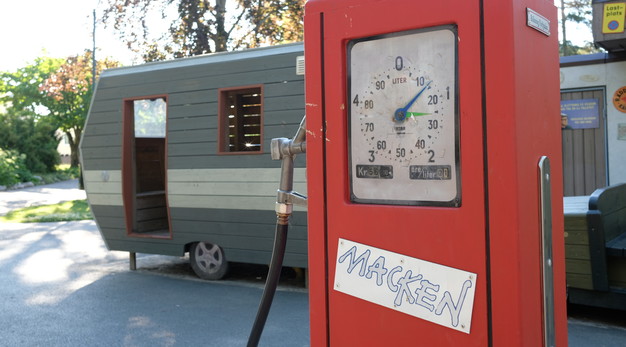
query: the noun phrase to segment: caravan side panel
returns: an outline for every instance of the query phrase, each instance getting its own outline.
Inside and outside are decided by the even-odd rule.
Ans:
[[[110,70],[103,74],[97,86],[81,146],[86,189],[98,225],[109,249],[135,252],[182,255],[190,242],[207,241],[223,246],[227,260],[256,263],[269,263],[274,234],[275,216],[273,209],[280,176],[280,162],[270,160],[269,145],[273,137],[292,137],[304,113],[304,77],[296,74],[296,57],[302,54],[302,45],[290,45],[251,51],[230,53]],[[123,193],[123,127],[124,101],[153,95],[165,95],[167,99],[167,197],[172,238],[129,237],[126,226]],[[220,133],[218,115],[220,90],[261,84],[263,116],[261,152],[248,154],[222,154],[218,148]],[[306,266],[306,218],[304,210],[296,210],[293,217],[285,262],[287,266]],[[296,160],[296,190],[305,194],[305,161],[303,156]]]

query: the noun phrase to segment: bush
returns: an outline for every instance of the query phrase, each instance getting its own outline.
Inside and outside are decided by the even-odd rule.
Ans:
[[[0,148],[2,148],[14,150],[25,155],[24,162],[30,172],[54,172],[56,166],[60,160],[57,150],[58,141],[55,136],[56,127],[48,120],[44,117],[40,119],[36,120],[31,116],[12,114],[0,115]]]
[[[69,167],[67,168],[57,168],[55,172],[49,173],[45,173],[37,174],[41,177],[41,181],[36,184],[47,184],[78,178],[80,174],[79,168],[73,168]]]
[[[32,180],[33,176],[27,168],[25,162],[26,156],[15,151],[11,150],[4,150],[0,148],[0,185],[9,186],[22,182]]]

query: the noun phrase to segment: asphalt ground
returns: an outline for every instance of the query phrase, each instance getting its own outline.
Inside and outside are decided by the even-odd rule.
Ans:
[[[128,253],[107,250],[93,221],[21,224],[0,222],[0,346],[245,346],[250,332],[263,290],[267,266],[234,263],[228,276],[222,281],[211,282],[200,280],[191,270],[187,258],[139,254],[137,260],[137,271],[129,271]],[[305,346],[309,345],[308,296],[301,274],[285,268],[259,346]],[[10,191],[0,192],[0,216],[13,209],[85,198],[84,191],[77,189],[77,180]]]
[[[85,191],[78,189],[78,180],[70,180],[52,184],[37,186],[21,189],[0,192],[0,216],[4,215],[14,209],[22,208],[32,206],[51,204],[55,204],[64,201],[69,201],[82,199],[86,199]]]
[[[0,318],[0,346],[9,346],[245,346],[261,297],[264,278],[262,268],[248,267],[244,264],[235,264],[235,274],[223,281],[211,282],[200,280],[192,274],[185,258],[148,255],[138,256],[138,271],[129,271],[128,253],[107,251],[94,224],[91,220],[76,222],[42,223],[29,224],[5,223],[0,226],[0,296],[2,303]],[[261,340],[260,346],[305,346],[309,345],[308,324],[308,296],[305,289],[287,281],[276,294]]]

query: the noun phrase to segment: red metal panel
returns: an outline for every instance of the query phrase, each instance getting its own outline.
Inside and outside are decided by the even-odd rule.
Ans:
[[[305,25],[308,190],[309,194],[309,260],[312,345],[458,345],[535,346],[543,344],[539,191],[537,165],[541,155],[549,155],[552,165],[552,211],[557,345],[567,345],[565,298],[560,137],[556,11],[552,3],[546,0],[508,1],[496,0],[415,2],[409,0],[367,1],[308,0]],[[351,39],[452,23],[458,27],[460,150],[462,205],[458,208],[363,205],[351,203],[349,197],[346,80],[346,46]],[[476,273],[478,277],[470,335],[462,333],[335,291],[332,287],[339,237],[420,259]],[[551,20],[552,35],[548,37],[526,25],[527,6]]]
[[[306,121],[307,133],[306,137],[307,147],[307,191],[309,204],[308,209],[308,238],[310,317],[310,332],[311,346],[323,346],[328,344],[327,282],[328,278],[326,266],[326,196],[324,164],[324,103],[323,88],[324,84],[323,75],[323,45],[321,33],[323,24],[323,17],[320,12],[315,10],[315,2],[309,0],[305,14],[305,30],[306,34],[305,47],[306,59],[305,70],[306,82],[305,87],[307,120]]]
[[[489,186],[489,215],[491,272],[492,276],[491,291],[493,339],[494,345],[521,346],[542,346],[542,300],[540,272],[540,217],[538,213],[539,190],[537,176],[537,162],[542,155],[549,156],[552,167],[552,209],[555,288],[555,302],[557,345],[567,346],[565,299],[562,200],[562,180],[560,131],[557,120],[559,114],[558,37],[556,9],[551,1],[539,0],[514,1],[484,0],[485,69]],[[547,36],[526,25],[526,8],[534,10],[550,20],[551,36]]]
[[[483,175],[479,12],[478,1],[448,1],[426,2],[402,1],[310,1],[307,8],[305,49],[307,65],[307,161],[310,199],[309,216],[311,319],[312,345],[360,345],[405,344],[482,346],[488,343],[487,312],[487,288]],[[346,89],[346,46],[349,39],[453,23],[458,26],[459,46],[461,154],[463,199],[461,208],[410,207],[402,206],[362,205],[349,203],[348,187]],[[327,284],[333,282],[339,237],[420,259],[476,273],[478,277],[474,304],[471,334],[467,334],[412,317],[333,290]],[[328,321],[328,342],[319,337],[326,329],[319,321],[325,309]],[[321,48],[311,42],[319,33],[324,37]],[[320,219],[326,213],[326,226]],[[319,160],[318,155],[325,155],[325,162]]]

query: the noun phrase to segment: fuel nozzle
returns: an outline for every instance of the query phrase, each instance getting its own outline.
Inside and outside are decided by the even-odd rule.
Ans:
[[[279,188],[277,192],[276,213],[280,215],[285,214],[290,215],[293,210],[293,205],[307,206],[307,200],[306,196],[293,191],[293,181],[294,161],[296,154],[306,153],[306,115],[302,120],[296,133],[292,139],[282,138],[274,138],[271,142],[271,156],[273,160],[282,160],[281,171],[281,178]]]
[[[277,219],[275,240],[268,274],[263,294],[255,320],[249,338],[247,346],[254,347],[258,345],[273,299],[279,279],[286,247],[289,219],[292,213],[294,204],[303,206],[307,206],[307,197],[293,191],[293,182],[294,160],[296,154],[304,153],[306,149],[305,117],[304,116],[293,139],[281,138],[274,138],[271,142],[271,156],[273,160],[282,160],[280,186],[277,193],[276,209]]]

